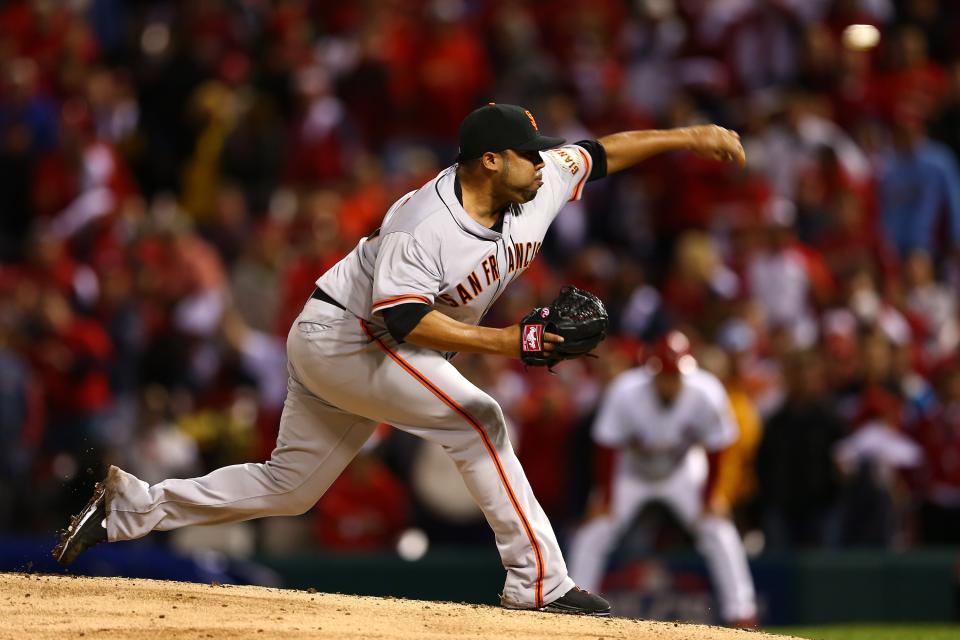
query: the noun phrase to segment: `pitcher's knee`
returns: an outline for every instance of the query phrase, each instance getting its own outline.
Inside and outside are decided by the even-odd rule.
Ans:
[[[272,499],[274,506],[275,515],[280,515],[293,516],[300,515],[310,510],[316,503],[320,496],[316,495],[305,483],[301,485],[280,490],[276,492]]]
[[[494,446],[499,447],[505,441],[507,434],[505,418],[501,407],[493,398],[485,394],[477,396],[464,405],[464,409],[484,430],[488,435]]]
[[[271,460],[263,465],[264,471],[269,479],[268,481],[270,490],[273,495],[272,500],[275,506],[276,515],[300,515],[311,509],[319,498],[305,481],[305,477],[286,468],[282,465]]]
[[[303,491],[294,491],[281,496],[279,507],[281,510],[277,515],[295,516],[304,514],[312,508],[316,504],[318,497],[310,495]]]

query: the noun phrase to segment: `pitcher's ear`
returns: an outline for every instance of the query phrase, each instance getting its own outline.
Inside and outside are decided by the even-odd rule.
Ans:
[[[480,164],[485,168],[492,171],[497,171],[502,169],[504,164],[504,159],[502,156],[502,152],[485,152],[480,159]]]

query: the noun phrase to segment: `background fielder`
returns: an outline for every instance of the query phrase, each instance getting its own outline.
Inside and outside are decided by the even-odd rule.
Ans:
[[[493,530],[507,575],[501,598],[503,606],[598,614],[610,612],[607,602],[573,587],[549,521],[536,501],[507,435],[503,414],[496,401],[464,378],[448,361],[452,352],[469,351],[519,357],[521,343],[518,325],[497,329],[476,326],[506,286],[530,265],[554,216],[569,201],[580,197],[586,182],[666,150],[689,149],[711,158],[745,162],[737,134],[712,126],[666,131],[627,132],[546,151],[564,141],[540,135],[533,115],[520,107],[490,104],[467,115],[460,129],[460,162],[392,205],[381,229],[360,241],[355,250],[317,280],[317,289],[291,328],[287,341],[289,384],[276,447],[267,463],[232,465],[199,478],[166,480],[152,486],[114,467],[87,507],[74,519],[53,554],[66,565],[92,543],[140,538],[151,531],[306,512],[352,459],[380,421],[440,444],[454,461]],[[560,338],[544,333],[544,347],[548,352]]]
[[[698,368],[689,351],[689,341],[681,332],[670,332],[660,342],[645,366],[622,373],[611,383],[593,426],[593,438],[599,445],[618,449],[610,493],[609,512],[586,523],[573,538],[570,556],[571,575],[583,588],[599,590],[608,555],[645,505],[655,500],[666,504],[694,537],[699,551],[704,555],[717,591],[723,618],[730,624],[755,625],[756,607],[754,588],[741,539],[730,519],[705,507],[713,495],[707,452],[720,452],[737,439],[737,429],[724,388],[715,375]]]

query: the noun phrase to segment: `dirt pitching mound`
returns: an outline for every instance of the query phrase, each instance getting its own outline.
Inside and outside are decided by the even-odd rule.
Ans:
[[[97,640],[117,639],[244,638],[264,639],[319,638],[436,639],[485,638],[514,640],[611,639],[674,640],[782,640],[786,637],[705,626],[650,622],[619,618],[592,618],[521,611],[508,611],[495,607],[372,597],[361,597],[246,586],[227,586],[122,578],[94,578],[0,573],[0,639],[46,640],[91,636]]]

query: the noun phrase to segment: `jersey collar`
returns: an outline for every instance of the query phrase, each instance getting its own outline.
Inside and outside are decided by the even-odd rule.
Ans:
[[[454,192],[457,199],[461,206],[463,205],[463,197],[461,184],[459,180],[459,176],[454,171],[453,186]],[[501,211],[496,224],[491,229],[498,233],[503,234],[503,226],[506,219],[507,212],[505,207],[505,209]]]
[[[492,240],[498,240],[502,237],[501,233],[482,225],[469,216],[463,207],[458,197],[455,189],[456,177],[456,164],[446,170],[440,177],[436,183],[437,193],[459,226],[470,234],[483,239]],[[504,225],[507,222],[504,215]]]

